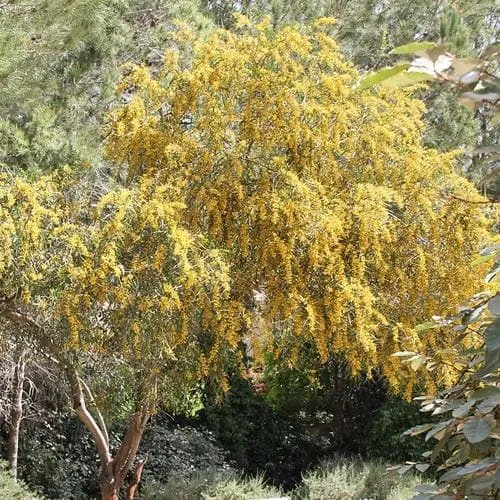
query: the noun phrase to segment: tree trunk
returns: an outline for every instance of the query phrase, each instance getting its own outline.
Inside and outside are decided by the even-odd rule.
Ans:
[[[141,479],[144,466],[147,460],[147,457],[138,462],[131,482],[127,490],[126,495],[126,500],[133,500]]]
[[[23,416],[23,391],[25,376],[25,362],[24,353],[21,353],[18,357],[14,372],[14,377],[12,391],[12,406],[10,414],[9,436],[8,451],[8,456],[9,468],[14,479],[17,480],[18,452],[20,427]]]
[[[73,407],[79,418],[91,434],[99,456],[101,468],[99,483],[102,500],[118,500],[120,491],[127,475],[134,461],[150,415],[148,409],[140,406],[130,417],[127,429],[120,445],[114,457],[111,455],[106,425],[89,388],[73,369],[67,369],[67,375],[73,390]],[[140,467],[139,473],[135,479],[134,492],[139,483],[142,467]],[[92,414],[87,407],[87,401],[93,409]]]

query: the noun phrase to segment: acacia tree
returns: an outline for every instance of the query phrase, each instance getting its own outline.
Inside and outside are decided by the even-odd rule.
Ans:
[[[179,225],[179,203],[170,201],[168,186],[155,186],[148,178],[133,188],[117,188],[92,204],[92,193],[85,197],[85,186],[67,171],[29,183],[23,179],[2,177],[0,186],[2,203],[2,299],[1,310],[4,317],[36,339],[39,348],[59,365],[70,385],[74,410],[93,437],[101,463],[100,485],[103,498],[116,498],[135,457],[146,423],[154,408],[158,386],[164,376],[180,384],[206,377],[220,367],[226,344],[236,349],[236,334],[230,329],[239,327],[230,314],[216,308],[228,291],[227,270],[218,250],[210,249],[201,237],[190,234]],[[130,372],[129,382],[133,400],[126,432],[119,447],[114,453],[110,447],[106,423],[95,403],[95,398],[81,374],[88,356],[122,361]]]
[[[266,21],[254,27],[241,17],[237,34],[221,30],[205,42],[188,42],[181,52],[167,51],[163,73],[154,76],[143,67],[133,69],[119,88],[133,91],[133,98],[109,118],[107,156],[115,165],[115,180],[98,193],[87,173],[64,169],[32,181],[8,175],[0,177],[0,310],[5,318],[29,332],[42,350],[59,364],[71,385],[75,412],[92,435],[100,457],[102,498],[116,499],[135,457],[145,426],[166,384],[190,384],[212,376],[224,385],[224,361],[246,341],[268,349],[293,364],[307,341],[325,361],[332,352],[343,352],[355,372],[379,367],[395,386],[413,387],[412,372],[403,378],[398,360],[390,356],[395,350],[419,348],[430,351],[453,341],[453,335],[420,335],[412,326],[436,310],[446,312],[449,304],[470,294],[477,278],[466,265],[485,237],[485,223],[477,205],[462,203],[461,198],[481,198],[471,185],[452,172],[453,154],[442,154],[422,147],[422,105],[405,90],[358,90],[356,70],[342,58],[334,41],[322,29],[329,21],[321,20],[306,35],[291,27],[274,32]],[[111,451],[105,422],[84,379],[85,360],[90,357],[117,362],[129,370],[132,399],[128,427],[119,448]]]
[[[382,365],[385,374],[395,385],[400,378],[398,362],[389,356],[397,346],[425,343],[430,349],[451,339],[429,336],[421,340],[412,328],[431,308],[446,309],[450,296],[463,297],[464,290],[471,290],[475,280],[467,270],[467,258],[485,236],[479,209],[456,198],[480,198],[470,184],[452,172],[453,153],[443,154],[422,147],[421,103],[411,98],[408,90],[357,90],[357,71],[343,59],[335,42],[322,29],[329,21],[321,19],[307,37],[290,26],[274,32],[266,21],[254,27],[240,16],[238,32],[219,31],[207,42],[195,42],[189,66],[175,50],[166,52],[164,72],[155,78],[144,66],[131,71],[120,88],[136,91],[132,101],[112,115],[108,129],[108,158],[117,165],[116,174],[132,184],[145,176],[178,188],[180,199],[187,205],[182,218],[193,230],[202,231],[216,247],[225,249],[230,263],[231,295],[237,304],[249,304],[256,291],[261,299],[261,323],[270,327],[279,323],[279,338],[274,338],[276,353],[286,354],[293,362],[302,340],[313,342],[325,360],[330,350],[345,351],[355,371]],[[461,284],[450,289],[448,279],[460,275]]]

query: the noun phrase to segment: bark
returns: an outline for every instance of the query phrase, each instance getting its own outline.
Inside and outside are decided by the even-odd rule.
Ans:
[[[88,386],[80,379],[75,371],[70,369],[67,373],[73,392],[73,406],[77,415],[91,434],[99,455],[101,470],[99,478],[99,483],[102,500],[118,500],[121,488],[135,458],[150,415],[149,411],[142,407],[136,410],[130,417],[126,433],[119,448],[114,457],[111,456],[107,429],[103,418],[98,409]],[[132,495],[137,488],[142,472],[143,464],[138,464],[138,472],[134,477],[136,483],[132,491]],[[86,403],[86,396],[89,403],[93,407],[95,416],[88,410]]]
[[[141,479],[144,466],[147,460],[147,457],[142,460],[138,462],[131,482],[127,490],[126,495],[126,500],[133,500],[137,489]]]
[[[8,449],[8,456],[9,468],[15,481],[17,478],[18,453],[19,441],[19,437],[20,427],[23,416],[23,389],[25,377],[25,360],[24,353],[22,353],[18,358],[15,368],[12,392],[12,406],[10,414],[9,436]]]

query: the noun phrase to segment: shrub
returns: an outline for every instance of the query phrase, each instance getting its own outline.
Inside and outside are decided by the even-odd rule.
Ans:
[[[179,425],[162,416],[158,416],[152,422],[146,433],[140,450],[142,455],[148,454],[148,458],[143,475],[143,481],[152,480],[156,482],[161,482],[174,476],[170,481],[186,484],[191,481],[192,485],[199,481],[204,482],[207,477],[211,477],[218,474],[229,473],[230,467],[226,460],[226,452],[218,446],[212,434],[204,429],[197,429],[189,425]]]
[[[23,483],[19,482],[15,482],[8,472],[4,463],[0,461],[0,498],[11,500],[36,500],[40,498],[26,488]]]
[[[338,459],[333,461],[325,462],[317,469],[305,475],[303,483],[293,494],[294,500],[357,500],[367,498],[375,500],[404,500],[412,498],[414,494],[413,488],[420,482],[415,475],[402,476],[393,472],[387,472],[385,464],[376,461],[366,462],[359,460]]]
[[[429,422],[429,416],[420,412],[417,404],[392,396],[380,409],[371,426],[367,454],[371,458],[378,458],[393,463],[422,460],[422,454],[431,448],[431,443],[424,441],[423,436],[419,438],[404,436],[403,433],[410,427]]]
[[[244,479],[230,472],[211,471],[194,475],[187,481],[177,476],[173,476],[164,484],[154,481],[147,481],[141,491],[142,497],[146,500],[242,500],[273,498],[283,495],[281,491],[266,484],[262,476]]]
[[[302,413],[290,414],[271,408],[264,397],[256,393],[248,381],[235,377],[231,382],[231,389],[221,404],[217,404],[212,401],[206,401],[205,408],[200,414],[201,422],[214,432],[217,439],[229,453],[229,458],[235,462],[239,468],[249,475],[263,474],[266,480],[290,490],[299,482],[304,471],[316,465],[321,458],[331,451],[330,441],[318,439],[309,433],[313,420],[309,414]]]

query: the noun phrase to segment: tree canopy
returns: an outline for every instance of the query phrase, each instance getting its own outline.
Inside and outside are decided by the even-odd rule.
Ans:
[[[241,16],[239,32],[218,31],[208,42],[195,42],[189,65],[182,60],[182,51],[168,50],[162,72],[156,76],[144,67],[134,68],[118,88],[134,92],[131,101],[112,115],[108,128],[107,157],[116,164],[116,176],[132,184],[146,178],[175,187],[177,199],[186,206],[181,219],[194,230],[205,233],[213,245],[226,251],[230,271],[231,299],[241,308],[260,295],[264,329],[275,336],[260,335],[273,343],[276,353],[295,358],[301,341],[312,341],[325,360],[330,350],[345,351],[355,371],[381,366],[393,383],[398,384],[398,370],[393,351],[423,343],[430,349],[452,339],[427,335],[421,339],[412,327],[423,317],[465,298],[476,284],[467,262],[486,236],[481,211],[462,199],[480,199],[472,186],[452,172],[454,153],[443,154],[422,147],[422,105],[406,91],[382,90],[366,92],[356,90],[357,72],[340,54],[337,44],[324,32],[330,21],[321,19],[308,36],[289,26],[275,32],[266,21],[254,27]],[[459,286],[449,287],[450,278],[461,275]]]
[[[106,128],[106,168],[64,167],[42,176],[5,167],[0,174],[0,312],[20,336],[26,335],[63,370],[71,386],[73,408],[94,438],[102,466],[101,483],[103,498],[116,499],[137,451],[147,421],[169,383],[188,387],[212,377],[224,386],[227,363],[243,359],[244,344],[257,361],[264,350],[294,366],[305,346],[316,351],[323,363],[334,353],[346,358],[354,373],[380,371],[394,387],[410,394],[415,384],[451,383],[455,374],[453,368],[418,380],[412,369],[404,372],[395,351],[441,352],[456,341],[454,330],[420,330],[414,327],[435,313],[443,316],[477,289],[480,274],[469,263],[487,238],[487,221],[480,207],[485,200],[469,182],[453,171],[457,152],[443,153],[424,146],[423,103],[412,96],[415,89],[361,88],[358,70],[344,58],[330,33],[333,20],[322,18],[308,28],[272,27],[269,18],[256,25],[239,15],[232,31],[220,29],[207,38],[194,39],[189,30],[179,30],[159,65],[129,67],[117,90],[124,103],[109,115]],[[118,371],[130,373],[130,418],[122,443],[113,455],[105,422],[84,379],[86,365],[92,360],[109,361]]]

